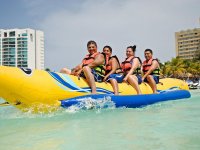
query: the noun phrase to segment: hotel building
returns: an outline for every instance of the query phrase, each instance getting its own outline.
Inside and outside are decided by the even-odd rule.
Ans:
[[[22,67],[34,69],[44,69],[44,34],[42,31],[26,28],[28,29],[0,29],[0,65],[9,66]]]
[[[177,32],[175,33],[176,43],[176,56],[178,56],[183,59],[192,59],[196,57],[196,56],[200,54],[200,28],[196,28],[194,29],[190,29],[183,31]]]

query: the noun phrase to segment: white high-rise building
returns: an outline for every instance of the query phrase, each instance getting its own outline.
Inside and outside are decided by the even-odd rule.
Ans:
[[[25,29],[0,29],[0,65],[9,66],[22,67],[34,69],[44,69],[44,33],[41,31],[27,28]]]

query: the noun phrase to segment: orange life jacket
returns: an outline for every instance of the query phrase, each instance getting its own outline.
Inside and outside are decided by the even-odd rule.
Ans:
[[[101,53],[97,52],[91,55],[91,54],[86,55],[84,59],[82,60],[83,66],[83,67],[86,66],[94,61],[95,57],[99,54]]]
[[[105,70],[106,68],[106,74],[108,74],[112,69],[112,64],[109,63],[109,60],[113,58],[115,58],[117,60],[119,68],[118,67],[116,71],[121,69],[120,65],[119,60],[115,54],[114,56],[110,57],[106,57],[106,63],[105,68],[106,66]]]
[[[83,62],[82,60],[83,66],[82,67],[86,66],[93,62],[95,58],[98,54],[101,54],[98,52],[95,53],[91,55],[91,54],[86,55],[86,56],[83,60]],[[100,76],[104,76],[106,72],[104,66],[105,66],[105,62],[104,64],[94,67],[94,69]],[[100,53],[104,55],[104,59],[106,60],[106,57],[104,53]]]
[[[152,65],[152,63],[155,59],[158,63],[158,60],[156,59],[151,58],[151,59],[147,61],[147,60],[144,61],[142,65],[143,67],[143,73],[146,74]],[[159,67],[157,68],[153,71],[152,71],[151,75],[159,75],[160,74],[159,71],[160,71]]]
[[[126,60],[121,63],[121,67],[124,73],[128,73],[126,72],[130,71],[131,68],[133,63],[133,59],[137,58],[139,60],[140,64],[140,66],[141,66],[142,63],[140,58],[138,57],[131,56],[131,57],[124,59]],[[133,74],[141,74],[141,67],[139,67],[137,67],[135,71],[134,70]]]

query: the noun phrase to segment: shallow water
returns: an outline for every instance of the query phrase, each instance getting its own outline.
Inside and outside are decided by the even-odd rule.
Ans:
[[[195,150],[200,150],[200,89],[191,91],[192,96],[190,99],[164,102],[142,108],[132,109],[128,109],[124,108],[118,109],[112,107],[105,109],[79,110],[73,109],[61,110],[57,112],[49,114],[39,114],[23,113],[16,109],[10,106],[4,107],[0,107],[0,150],[50,150],[129,150],[137,149],[148,150],[172,150],[186,150],[190,149]]]

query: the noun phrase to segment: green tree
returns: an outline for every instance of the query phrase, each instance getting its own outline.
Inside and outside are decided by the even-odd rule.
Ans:
[[[165,64],[161,67],[161,71],[164,76],[171,77],[180,78],[187,77],[192,74],[193,78],[194,76],[198,78],[200,75],[200,59],[186,60],[180,59],[182,58],[176,57],[178,58],[172,58],[172,60],[164,63]]]

